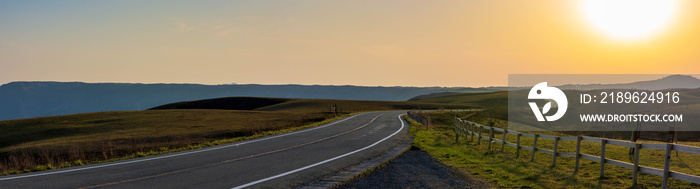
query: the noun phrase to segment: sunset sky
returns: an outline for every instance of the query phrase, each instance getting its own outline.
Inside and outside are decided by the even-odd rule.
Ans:
[[[155,1],[0,1],[0,84],[16,81],[73,81],[92,82],[242,84],[300,84],[386,86],[454,86],[475,87],[508,85],[508,74],[696,74],[700,72],[700,2],[688,0],[677,2],[668,19],[650,35],[631,39],[607,34],[594,26],[586,15],[581,2],[548,0],[509,1],[503,0],[475,1],[189,1]],[[637,23],[646,24],[656,17],[638,18]],[[623,4],[619,11],[624,14],[627,7]]]

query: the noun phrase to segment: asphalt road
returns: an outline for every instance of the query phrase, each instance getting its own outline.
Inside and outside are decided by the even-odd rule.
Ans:
[[[284,134],[275,135],[252,140],[169,154],[98,164],[31,173],[5,176],[0,177],[0,188],[179,188],[288,188],[311,182],[324,175],[333,173],[381,154],[403,140],[407,134],[408,126],[398,117],[406,111],[368,112],[321,126]]]

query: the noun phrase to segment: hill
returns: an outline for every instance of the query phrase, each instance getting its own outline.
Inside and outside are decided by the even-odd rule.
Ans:
[[[209,85],[187,84],[142,84],[120,83],[92,83],[70,82],[13,82],[0,86],[0,120],[16,119],[49,116],[63,115],[92,112],[111,111],[125,111],[142,110],[169,103],[215,98],[239,96],[282,98],[322,99],[387,101],[403,101],[419,95],[441,92],[464,92],[498,90],[502,88],[455,88],[433,87],[379,87],[345,86],[297,85]]]
[[[228,97],[224,98],[208,99],[203,100],[180,102],[163,105],[148,109],[151,110],[176,109],[211,109],[234,110],[252,110],[263,107],[290,101],[292,99],[270,98],[248,97]]]
[[[219,98],[180,102],[162,105],[149,109],[150,110],[183,109],[209,109],[232,110],[276,111],[295,112],[329,112],[331,106],[336,106],[337,112],[346,113],[369,111],[393,110],[428,109],[435,109],[444,108],[451,109],[468,108],[468,105],[458,105],[446,103],[418,102],[411,102],[403,101],[399,102],[391,101],[367,101],[345,100],[311,99],[295,99],[273,98],[249,97],[228,97],[226,98]]]
[[[679,89],[696,89],[700,88],[700,79],[694,77],[689,75],[671,75],[659,79],[646,81],[641,81],[629,83],[607,84],[570,84],[555,86],[558,88],[565,90],[589,90],[612,89],[626,89],[649,90]],[[409,101],[419,100],[425,98],[432,98],[446,96],[457,95],[462,92],[456,92],[441,92],[421,95],[413,97]],[[497,91],[501,91],[525,89],[529,89],[529,87],[503,87],[499,88],[495,87],[490,87],[492,90],[486,91],[478,91],[474,90],[469,93],[487,93]]]
[[[562,90],[566,89],[583,90],[608,89],[628,89],[651,90],[676,89],[695,89],[700,88],[700,79],[687,75],[671,75],[659,79],[646,81],[641,81],[629,83],[611,84],[600,84],[578,85],[567,85],[557,86]]]
[[[447,104],[464,105],[476,106],[487,107],[496,107],[507,106],[508,98],[508,91],[500,91],[496,92],[470,93],[454,93],[444,94],[426,95],[426,97],[421,97],[411,98],[410,102],[437,103]]]

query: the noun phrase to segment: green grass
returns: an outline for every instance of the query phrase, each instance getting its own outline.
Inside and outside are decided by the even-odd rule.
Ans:
[[[487,149],[488,145],[487,140],[482,140],[479,146],[476,141],[470,142],[462,136],[457,143],[455,139],[455,134],[450,125],[455,113],[430,113],[434,125],[428,130],[412,121],[411,131],[415,136],[413,146],[425,150],[431,155],[447,165],[468,173],[481,177],[500,187],[517,188],[628,188],[632,186],[632,170],[622,168],[607,164],[605,168],[605,179],[599,179],[600,164],[591,160],[580,159],[580,171],[574,175],[575,158],[558,157],[556,167],[551,167],[552,155],[536,152],[534,163],[530,161],[531,151],[521,150],[518,158],[515,149],[506,145],[504,153],[500,151],[501,145],[493,142],[491,150]],[[700,175],[700,156],[692,154],[680,153],[676,156],[674,152],[671,165],[671,170],[694,175]],[[640,165],[663,169],[663,150],[645,150],[641,150]],[[606,157],[620,161],[631,162],[633,157],[627,153],[628,148],[611,145],[606,145]],[[638,182],[641,187],[659,188],[662,177],[641,173]],[[485,116],[481,113],[463,112],[455,115],[465,119],[472,119],[497,125],[503,124]],[[582,153],[600,156],[600,144],[582,141]],[[672,188],[696,188],[700,185],[674,179],[670,179]],[[559,141],[559,152],[575,152],[575,141]],[[538,148],[553,149],[553,140],[539,138],[537,143]],[[525,146],[532,146],[533,138],[521,137],[521,144]],[[507,141],[515,143],[516,137],[508,134]],[[685,142],[686,145],[700,145],[694,142]],[[503,135],[496,134],[500,139]]]
[[[442,96],[423,98],[411,100],[411,102],[437,103],[449,104],[477,106],[486,107],[507,106],[508,91],[500,91],[498,92],[472,93],[465,93],[453,94]]]
[[[463,137],[457,142],[451,126],[454,116],[484,125],[492,126],[500,128],[507,128],[508,112],[507,104],[508,92],[503,92],[456,94],[418,99],[414,102],[443,103],[449,103],[478,106],[482,107],[483,111],[471,112],[430,113],[433,122],[431,129],[427,130],[413,122],[411,132],[415,134],[414,146],[424,150],[447,165],[483,178],[501,187],[518,188],[630,188],[632,184],[632,170],[605,164],[605,178],[599,179],[600,163],[584,159],[580,160],[580,171],[574,175],[575,159],[567,157],[557,157],[557,166],[551,167],[552,155],[536,152],[534,163],[530,161],[531,151],[521,150],[518,158],[515,149],[506,145],[504,153],[500,151],[501,144],[492,142],[492,150],[487,149],[488,143],[484,140],[479,144],[468,141]],[[700,155],[673,151],[671,162],[671,170],[692,175],[700,175]],[[663,169],[664,151],[658,150],[642,149],[640,155],[640,165],[659,169]],[[559,136],[575,136],[579,135],[623,139],[629,140],[630,132],[551,132],[538,132],[536,133]],[[612,145],[606,145],[606,158],[632,163],[633,155],[628,154],[628,148]],[[660,188],[662,177],[641,173],[638,182],[641,188]],[[600,156],[600,143],[582,141],[582,153]],[[684,103],[696,103],[700,98],[700,90],[695,89],[681,90],[685,96]],[[698,188],[700,185],[674,179],[670,179],[671,188]],[[688,142],[678,142],[685,145],[700,146],[700,142],[690,142],[697,140],[697,132],[683,132],[678,135],[684,135]],[[560,141],[558,146],[559,152],[575,152],[575,141]],[[553,140],[540,138],[537,142],[538,148],[553,149]],[[521,144],[525,146],[532,146],[533,138],[527,137],[521,137]],[[507,135],[506,141],[516,143],[516,135]],[[679,108],[689,109],[698,107],[694,105],[686,105],[682,104]],[[502,139],[502,134],[496,132],[495,136]],[[638,141],[646,143],[654,143],[650,141]],[[488,130],[483,134],[488,136]]]

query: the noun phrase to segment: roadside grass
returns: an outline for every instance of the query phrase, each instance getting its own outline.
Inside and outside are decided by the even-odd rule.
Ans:
[[[506,145],[501,153],[501,143],[493,143],[489,151],[487,140],[482,140],[481,144],[477,144],[476,139],[472,142],[464,136],[460,137],[458,142],[455,141],[455,134],[450,125],[454,116],[469,120],[475,120],[481,124],[500,125],[504,123],[480,113],[470,112],[458,113],[429,113],[433,122],[430,130],[426,130],[423,126],[411,120],[411,127],[410,132],[416,136],[412,145],[425,151],[445,164],[456,168],[464,172],[481,177],[500,187],[518,188],[632,188],[632,170],[622,168],[607,164],[605,166],[605,175],[604,179],[599,179],[600,163],[581,158],[579,172],[574,174],[575,159],[567,157],[557,157],[556,166],[552,167],[552,156],[544,153],[536,152],[534,162],[529,161],[533,152],[522,149],[516,158],[516,149]],[[700,175],[700,156],[686,153],[673,154],[671,166],[671,170],[677,171],[693,175]],[[653,150],[643,149],[640,154],[640,165],[657,168],[663,168],[663,150]],[[611,145],[606,145],[606,157],[620,161],[631,162],[633,157],[628,154],[628,148]],[[656,188],[661,187],[661,176],[640,173],[638,183],[640,188]],[[600,155],[600,144],[582,141],[582,153],[594,155]],[[700,185],[674,179],[670,179],[671,188],[698,188]],[[560,141],[558,152],[575,152],[575,141]],[[538,148],[553,149],[553,140],[539,138],[537,143]],[[521,145],[532,147],[533,139],[529,137],[521,137]],[[508,135],[506,140],[512,143],[516,143],[516,136]],[[696,142],[685,142],[686,145],[700,145]],[[493,138],[502,138],[502,134],[496,133]],[[562,136],[560,133],[545,133]],[[485,131],[484,136],[488,136],[488,131]]]

